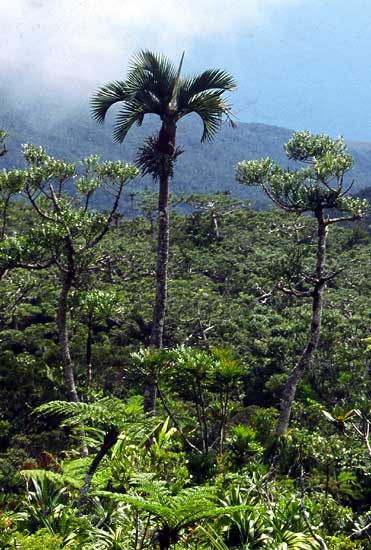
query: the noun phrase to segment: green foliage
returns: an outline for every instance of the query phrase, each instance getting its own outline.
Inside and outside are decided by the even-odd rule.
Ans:
[[[15,533],[12,541],[12,545],[7,548],[17,548],[27,550],[60,550],[64,547],[63,540],[59,535],[52,535],[45,529],[39,529],[36,533],[30,534],[26,533]]]
[[[148,512],[156,522],[156,528],[152,537],[152,545],[159,545],[160,550],[166,550],[181,539],[184,530],[197,524],[204,519],[224,516],[231,513],[248,509],[247,505],[229,506],[219,506],[214,493],[210,488],[202,487],[185,489],[172,496],[162,485],[147,485],[143,487],[146,496],[121,495],[110,493],[100,493],[101,495],[126,503],[139,510]]]
[[[6,138],[8,137],[8,133],[4,130],[0,129],[0,143],[3,143]]]
[[[228,548],[271,548],[282,549],[287,548],[308,550],[321,547],[308,531],[300,511],[300,501],[294,493],[288,493],[282,487],[280,493],[276,493],[266,481],[260,482],[257,478],[249,479],[248,487],[232,487],[223,501],[229,506],[248,503],[252,505],[248,511],[235,510],[227,517],[222,520],[222,530]]]
[[[133,548],[146,550],[163,533],[162,506],[180,520],[186,519],[179,495],[189,496],[189,505],[197,514],[221,506],[219,498],[233,506],[247,506],[222,516],[195,517],[192,525],[182,524],[175,548],[241,548],[241,531],[250,548],[317,548],[302,517],[300,473],[304,467],[304,506],[315,532],[325,539],[329,548],[367,548],[367,541],[350,542],[350,533],[368,523],[366,511],[370,493],[370,461],[362,430],[368,426],[369,358],[364,339],[370,332],[370,247],[367,238],[350,245],[354,233],[346,227],[334,227],[329,268],[335,271],[345,263],[350,268],[328,284],[328,304],[318,356],[299,389],[292,427],[283,443],[285,451],[274,482],[263,477],[269,472],[270,449],[282,384],[305,340],[308,320],[308,306],[273,290],[283,275],[295,285],[314,260],[314,226],[312,218],[285,217],[276,211],[259,213],[235,205],[228,197],[192,197],[193,211],[173,216],[169,317],[165,337],[166,348],[158,352],[148,348],[156,241],[150,218],[122,219],[87,260],[88,270],[71,292],[69,329],[78,385],[82,388],[85,380],[85,351],[88,322],[93,326],[94,389],[78,404],[66,403],[54,319],[60,279],[56,267],[30,273],[19,267],[1,281],[0,306],[1,411],[0,506],[6,518],[14,508],[26,515],[6,534],[8,541],[15,533],[38,532],[42,526],[64,538],[62,544],[86,550],[94,548]],[[85,505],[75,510],[84,477],[113,425],[121,434],[95,472]],[[157,418],[143,417],[139,395],[144,377],[149,368],[155,370],[160,393]],[[9,232],[17,241],[23,227],[35,225],[35,218],[23,204],[9,208]],[[91,457],[79,459],[73,434],[77,432],[83,424]],[[58,242],[59,234],[47,225],[40,232],[44,244]],[[200,489],[211,494],[209,505],[197,500]],[[88,179],[84,193],[95,187],[94,178]],[[243,503],[231,494],[238,486]],[[30,416],[28,412],[41,404],[40,413]],[[294,254],[298,243],[303,243],[303,254]],[[71,212],[71,228],[78,218]],[[218,235],[212,218],[216,214]],[[353,409],[362,413],[346,416]],[[151,502],[153,514],[145,508]]]
[[[242,161],[236,165],[238,182],[248,185],[260,185],[272,201],[286,210],[297,212],[316,212],[318,208],[337,209],[342,212],[347,212],[359,220],[367,207],[367,201],[346,196],[349,188],[344,187],[344,177],[353,165],[352,157],[346,151],[345,145],[341,138],[335,141],[325,135],[311,135],[308,131],[294,133],[291,139],[284,147],[288,158],[309,164],[295,171],[283,169],[269,158],[255,161]]]
[[[68,401],[51,401],[40,406],[35,409],[35,413],[45,415],[58,415],[64,417],[63,426],[71,426],[92,425],[98,428],[106,428],[113,425],[120,427],[126,423],[138,421],[142,416],[142,399],[138,396],[134,396],[129,399],[127,403],[123,403],[120,399],[112,397],[102,397],[88,403],[84,402],[75,403]]]
[[[120,302],[120,298],[114,289],[109,289],[105,290],[101,289],[91,289],[77,295],[77,307],[81,313],[87,320],[87,322],[94,320],[96,323],[103,322],[118,316],[123,312],[123,307]]]
[[[1,261],[5,268],[26,265],[36,268],[56,264],[60,266],[66,263],[72,247],[74,255],[80,258],[80,270],[84,270],[84,265],[93,259],[91,251],[107,231],[112,216],[116,209],[124,185],[138,174],[137,168],[119,161],[115,162],[108,161],[100,163],[98,157],[89,157],[80,163],[85,172],[84,176],[80,178],[78,165],[59,160],[47,154],[42,147],[26,144],[23,148],[24,157],[28,165],[27,169],[6,172],[2,174],[3,185],[10,189],[12,193],[22,193],[31,204],[40,223],[32,227],[30,233],[10,236],[1,244]],[[115,197],[111,212],[108,217],[87,208],[93,195],[101,187],[108,189]],[[67,193],[70,184],[77,177],[76,189],[77,193],[74,197]]]
[[[164,56],[143,50],[137,53],[131,60],[130,69],[125,81],[117,81],[109,83],[100,89],[92,99],[91,104],[94,118],[99,122],[103,122],[110,107],[117,102],[122,102],[124,106],[117,117],[114,132],[115,141],[123,142],[129,130],[134,124],[141,125],[146,114],[153,113],[163,118],[175,111],[177,120],[192,112],[198,113],[203,123],[204,129],[202,141],[209,139],[214,135],[221,123],[222,115],[228,111],[228,107],[221,98],[224,91],[234,89],[235,83],[232,77],[224,71],[216,70],[205,71],[200,75],[190,78],[180,79],[176,67]]]
[[[253,428],[243,425],[237,425],[230,430],[229,437],[227,441],[227,447],[230,451],[232,463],[240,467],[248,462],[253,457],[257,455],[259,456],[263,451],[263,447],[257,441],[257,433]]]

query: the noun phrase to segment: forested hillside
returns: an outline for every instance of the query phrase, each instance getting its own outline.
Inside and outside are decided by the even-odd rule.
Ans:
[[[311,298],[287,294],[280,289],[283,281],[292,288],[302,289],[301,275],[314,269],[316,250],[315,218],[288,214],[278,210],[259,212],[225,194],[185,197],[190,213],[171,212],[169,298],[163,350],[149,349],[156,263],[157,222],[154,196],[142,197],[142,209],[134,219],[117,219],[101,241],[75,258],[78,271],[68,299],[70,349],[80,402],[70,403],[57,327],[66,254],[51,225],[58,219],[39,219],[37,210],[20,200],[10,204],[1,249],[2,273],[0,301],[1,455],[1,548],[43,548],[191,548],[238,549],[254,548],[299,549],[315,548],[344,549],[368,548],[371,458],[369,448],[370,354],[367,347],[371,317],[371,236],[361,224],[331,228],[328,250],[328,271],[338,274],[327,283],[322,332],[315,360],[299,386],[289,432],[278,444],[274,436],[281,392],[305,344],[311,313]],[[67,215],[76,253],[104,227],[104,218],[79,218],[78,210]],[[143,381],[154,368],[158,393],[157,416],[142,415]],[[97,175],[106,178],[121,166],[103,165]],[[37,148],[25,151],[28,161],[36,162]],[[270,468],[278,448],[280,457],[275,472]],[[18,171],[11,176],[16,184]],[[80,193],[88,192],[80,183]]]
[[[57,102],[46,102],[42,105],[37,104],[31,99],[18,101],[12,95],[12,91],[3,86],[0,90],[1,125],[9,132],[8,146],[9,152],[3,161],[3,167],[22,166],[21,144],[27,142],[45,146],[50,154],[73,162],[91,154],[98,154],[103,159],[120,159],[130,162],[134,160],[138,148],[145,137],[158,130],[158,117],[146,120],[141,128],[134,128],[122,145],[112,142],[112,116],[104,126],[97,126],[90,116],[88,101],[82,106],[66,108],[61,111]],[[282,146],[291,136],[293,130],[255,123],[247,123],[237,120],[237,127],[233,129],[227,122],[211,143],[205,143],[201,146],[202,125],[198,117],[195,115],[179,121],[178,144],[184,151],[177,161],[177,168],[172,186],[173,192],[181,194],[228,191],[237,198],[249,198],[255,207],[266,207],[270,204],[265,195],[256,189],[247,189],[236,184],[233,167],[240,159],[252,159],[269,156],[285,167],[287,162]],[[371,160],[371,143],[349,143],[350,151],[354,159],[354,168],[351,174],[355,178],[354,191],[370,186]],[[154,189],[151,179],[147,177],[143,182],[136,181],[121,202],[121,211],[132,213],[129,192],[135,192],[144,188]],[[106,193],[97,194],[95,207],[105,209],[109,203]]]

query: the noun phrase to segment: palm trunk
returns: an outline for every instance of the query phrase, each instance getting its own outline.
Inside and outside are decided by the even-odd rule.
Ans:
[[[164,170],[160,177],[159,188],[158,211],[158,237],[157,256],[156,279],[156,294],[153,312],[153,318],[150,345],[158,349],[163,348],[163,338],[167,300],[168,274],[169,248],[169,185],[170,175],[164,161]],[[176,127],[175,123],[165,123],[164,121],[159,135],[158,146],[160,152],[164,155],[173,156],[175,151]],[[144,411],[154,413],[156,405],[156,386],[155,373],[151,370],[145,382],[144,395]]]
[[[167,299],[168,271],[169,243],[169,214],[168,207],[169,179],[163,176],[160,181],[159,199],[158,208],[159,212],[158,217],[158,241],[157,258],[156,281],[156,294],[153,312],[153,318],[150,345],[156,348],[161,349],[163,345],[163,336]],[[144,392],[144,411],[154,413],[156,406],[156,399],[157,395],[156,386],[156,374],[152,369],[146,378]]]
[[[324,277],[324,273],[326,258],[326,247],[328,228],[323,216],[323,212],[321,208],[315,213],[318,223],[317,260],[315,278],[315,283],[312,296],[312,315],[310,333],[304,350],[296,366],[291,373],[284,388],[280,408],[280,413],[276,430],[276,436],[281,436],[287,431],[289,424],[293,402],[295,398],[298,385],[309,368],[313,360],[319,341],[322,318],[324,292],[326,285],[326,281]]]
[[[74,376],[74,368],[70,352],[67,324],[68,306],[68,296],[72,286],[73,276],[68,273],[63,276],[63,280],[62,289],[60,294],[57,317],[57,321],[59,342],[62,354],[64,373],[67,391],[69,396],[69,400],[73,402],[79,402],[79,398],[77,393]]]
[[[168,273],[169,243],[169,212],[168,208],[169,186],[169,177],[163,176],[160,180],[159,198],[158,207],[158,240],[157,257],[156,280],[156,296],[153,313],[153,323],[150,341],[150,344],[156,348],[162,348],[163,344],[163,337],[167,299]]]

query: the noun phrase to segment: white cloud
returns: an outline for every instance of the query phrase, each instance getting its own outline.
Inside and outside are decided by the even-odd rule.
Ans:
[[[64,90],[90,86],[121,75],[131,54],[139,48],[150,48],[176,57],[184,49],[191,49],[197,40],[212,36],[226,41],[229,33],[241,28],[255,28],[266,24],[279,9],[302,3],[303,0],[203,0],[0,0],[0,33],[1,39],[0,62],[5,71],[19,75],[22,70],[24,80],[39,84],[40,88],[62,86]]]

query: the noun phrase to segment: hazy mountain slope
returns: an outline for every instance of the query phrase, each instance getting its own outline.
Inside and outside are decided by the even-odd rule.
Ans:
[[[3,91],[0,101],[0,126],[7,130],[11,136],[7,142],[9,153],[2,160],[2,166],[6,167],[23,165],[20,144],[28,141],[44,145],[50,154],[71,160],[77,160],[95,152],[105,159],[120,159],[133,161],[137,147],[146,135],[150,135],[156,132],[159,126],[156,118],[150,119],[140,128],[135,128],[128,136],[124,144],[120,145],[113,142],[112,135],[112,116],[105,125],[98,125],[92,120],[87,107],[72,110],[68,113],[58,110],[56,102],[39,108],[30,100],[28,104],[24,102],[9,101],[8,93]],[[178,144],[186,150],[177,162],[176,174],[172,187],[173,192],[202,192],[229,191],[238,197],[250,197],[257,207],[266,201],[256,189],[246,189],[234,181],[234,164],[240,160],[270,156],[283,165],[288,165],[282,146],[290,137],[292,130],[255,123],[240,123],[235,130],[225,124],[212,143],[200,144],[200,139],[202,132],[201,123],[197,117],[189,117],[180,121],[178,131]],[[366,187],[371,183],[371,143],[351,143],[349,147],[355,161],[353,172],[349,177],[355,179],[353,192]],[[148,179],[143,182],[137,182],[131,185],[135,190],[147,185],[152,186],[152,181]],[[103,195],[98,206],[104,208],[107,203]]]

